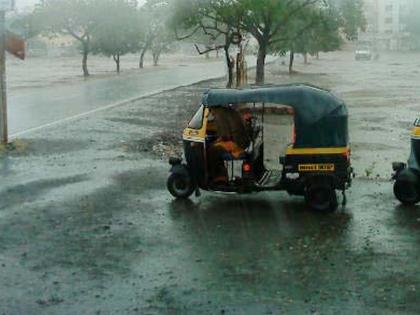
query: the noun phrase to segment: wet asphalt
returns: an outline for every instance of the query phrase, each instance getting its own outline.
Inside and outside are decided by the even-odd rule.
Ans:
[[[387,159],[389,150],[396,158],[405,159],[408,144],[403,142],[397,150],[393,148],[392,139],[408,137],[407,121],[413,119],[412,115],[395,125],[390,111],[386,117],[384,108],[393,108],[386,103],[375,112],[384,120],[373,121],[375,108],[369,106],[370,95],[360,95],[364,83],[356,83],[353,91],[345,91],[354,117],[351,122],[356,149],[354,157],[358,175],[348,196],[348,205],[332,214],[315,213],[306,209],[301,199],[281,192],[239,196],[204,193],[202,197],[180,202],[172,200],[165,188],[168,166],[164,159],[176,149],[181,129],[195,108],[200,94],[205,87],[223,85],[223,81],[213,81],[145,98],[136,103],[37,132],[18,140],[16,150],[0,155],[0,314],[415,314],[419,312],[420,207],[404,208],[393,198]],[[334,69],[337,64],[348,65],[351,55],[328,56],[328,64]],[[326,71],[324,84],[333,84],[339,74]],[[304,69],[317,74],[317,67],[326,67],[322,59]],[[386,131],[385,141],[375,138],[379,127]],[[315,76],[311,73],[294,80],[309,81]],[[398,113],[414,111],[412,103]],[[369,152],[369,141],[380,149]],[[414,104],[420,98],[413,93],[409,96]],[[344,80],[350,80],[346,74],[337,71]],[[284,78],[273,73],[272,81]],[[370,164],[371,158],[377,162],[373,168]]]

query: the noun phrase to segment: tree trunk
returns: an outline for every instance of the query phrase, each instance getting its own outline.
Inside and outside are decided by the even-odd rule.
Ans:
[[[154,51],[153,54],[153,60],[154,66],[158,66],[161,52],[159,51]]]
[[[113,58],[116,64],[116,70],[119,75],[120,71],[120,55],[119,53],[115,55],[114,54]]]
[[[317,52],[316,55],[316,59],[319,60],[320,58],[319,52]]]
[[[308,54],[306,53],[304,53],[304,63],[305,65],[308,64]]]
[[[233,84],[234,76],[233,74],[234,70],[234,64],[231,59],[229,53],[229,46],[225,46],[224,48],[226,60],[226,64],[228,69],[228,81],[226,87],[228,88],[232,88]]]
[[[144,60],[146,52],[148,51],[151,45],[152,41],[149,39],[148,39],[145,44],[141,52],[139,64],[139,68],[142,69],[144,68]]]
[[[89,48],[89,44],[88,42],[84,42],[82,43],[83,49],[82,53],[83,55],[82,64],[82,68],[84,77],[88,77],[90,75],[88,69],[87,61],[88,61]]]
[[[143,69],[144,67],[144,58],[146,53],[148,49],[148,48],[146,45],[142,50],[140,57],[139,66],[140,69]]]
[[[294,56],[294,51],[292,51],[294,50],[290,51],[289,69],[289,74],[292,74],[293,72]]]
[[[264,84],[265,76],[265,63],[267,51],[265,43],[260,43],[259,46],[258,54],[257,59],[256,78],[256,85],[260,85]]]

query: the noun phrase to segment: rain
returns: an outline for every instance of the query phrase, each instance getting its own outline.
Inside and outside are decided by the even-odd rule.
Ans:
[[[420,282],[420,115],[420,2],[415,0],[8,0],[0,1],[0,285],[0,314],[418,314]]]

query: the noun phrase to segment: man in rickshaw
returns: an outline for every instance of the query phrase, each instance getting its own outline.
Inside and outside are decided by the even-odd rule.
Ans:
[[[217,138],[210,146],[208,150],[209,168],[209,172],[211,179],[214,184],[221,183],[225,183],[229,180],[225,163],[226,160],[234,160],[239,159],[244,156],[245,150],[249,147],[251,140],[250,136],[252,133],[250,120],[251,118],[250,113],[246,112],[242,117],[240,113],[232,108],[220,107],[215,107],[210,110],[211,117],[208,121],[214,125]],[[247,118],[248,122],[242,120]]]

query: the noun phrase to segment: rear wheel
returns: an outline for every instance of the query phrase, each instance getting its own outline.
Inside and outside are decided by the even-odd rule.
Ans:
[[[338,206],[336,191],[330,184],[326,183],[319,182],[317,183],[313,183],[308,186],[305,193],[305,200],[308,207],[314,210],[322,212],[332,212],[336,210]]]
[[[190,197],[193,193],[195,189],[195,188],[191,179],[190,176],[182,174],[176,174],[172,173],[169,177],[167,181],[167,187],[172,196],[179,199],[186,199]]]

